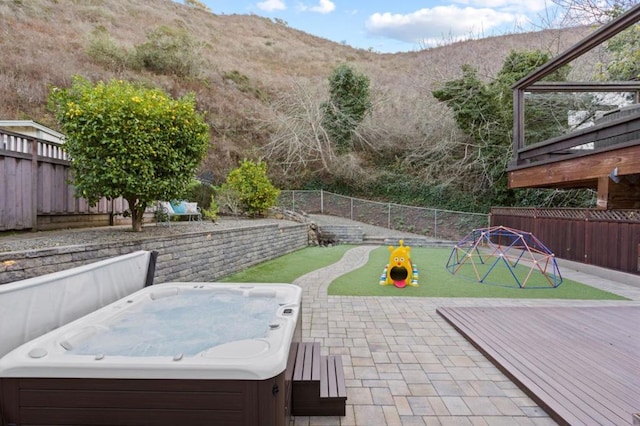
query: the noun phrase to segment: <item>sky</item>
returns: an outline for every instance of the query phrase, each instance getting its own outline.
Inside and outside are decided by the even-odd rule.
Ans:
[[[414,51],[462,40],[549,28],[555,6],[551,0],[460,0],[450,1],[428,0],[235,0],[200,0],[215,14],[253,14],[284,22],[289,26],[317,36],[354,47],[382,53],[390,53]]]

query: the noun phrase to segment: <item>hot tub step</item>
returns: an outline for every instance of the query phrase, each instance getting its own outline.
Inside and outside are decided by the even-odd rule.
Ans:
[[[338,416],[345,416],[345,407],[347,398],[343,366],[341,356],[330,355],[325,357],[321,357],[321,370],[319,410],[324,413],[315,415]]]
[[[343,367],[341,357],[333,355],[325,356],[320,355],[320,345],[316,342],[299,344],[294,368],[292,390],[292,416],[345,416],[346,391]]]

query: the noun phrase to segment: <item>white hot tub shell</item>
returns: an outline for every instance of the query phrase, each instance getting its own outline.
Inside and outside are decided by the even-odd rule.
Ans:
[[[49,424],[221,424],[285,424],[290,396],[290,374],[287,370],[295,352],[291,344],[299,340],[301,288],[290,284],[270,284],[184,283],[157,284],[142,289],[22,345],[0,359],[0,413],[5,424],[26,424],[40,421]],[[241,335],[241,339],[219,340],[222,329],[233,330],[234,322],[244,325],[256,320],[258,314],[250,310],[257,306],[264,323],[255,329],[229,333]],[[130,339],[132,351],[113,346],[114,330],[139,326]],[[163,335],[166,326],[155,320],[161,316],[186,318],[185,323],[178,326],[178,333]],[[196,328],[199,332],[199,341],[187,351],[180,348],[182,335],[188,335],[186,344],[192,344],[191,332]],[[240,303],[225,316],[223,308],[215,304],[218,299]],[[190,306],[194,300],[206,301],[200,306]],[[144,341],[144,352],[132,350],[140,345]],[[207,334],[213,339],[208,343]]]

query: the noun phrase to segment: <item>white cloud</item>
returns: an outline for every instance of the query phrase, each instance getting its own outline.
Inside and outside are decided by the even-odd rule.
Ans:
[[[257,3],[257,7],[260,9],[265,11],[284,10],[286,9],[286,6],[283,0],[265,0],[265,1]]]
[[[406,42],[424,44],[429,41],[438,40],[442,42],[444,37],[447,41],[479,36],[484,37],[493,29],[502,25],[515,24],[522,20],[523,16],[517,13],[503,12],[487,8],[460,7],[453,5],[439,6],[430,9],[424,8],[409,14],[375,13],[368,18],[366,29],[369,34],[386,37]],[[498,2],[503,0],[485,0]]]
[[[331,12],[336,9],[335,8],[335,4],[330,0],[320,0],[318,5],[311,8],[311,11],[317,12],[322,14],[326,14]]]
[[[314,6],[307,6],[301,3],[298,6],[299,10],[304,11],[309,11],[324,14],[328,14],[335,10],[335,4],[330,0],[319,0],[318,4]]]
[[[476,8],[488,8],[499,9],[503,11],[522,12],[540,12],[545,10],[548,6],[548,0],[458,0],[454,3],[470,6]]]

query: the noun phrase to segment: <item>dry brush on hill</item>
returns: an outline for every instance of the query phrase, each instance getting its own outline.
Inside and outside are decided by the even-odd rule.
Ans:
[[[417,164],[416,158],[430,152],[429,166],[414,169],[416,179],[442,179],[438,184],[452,183],[459,175],[465,164],[451,162],[451,153],[465,148],[466,137],[459,132],[449,110],[430,93],[444,81],[459,77],[463,63],[476,67],[484,80],[493,78],[510,50],[545,50],[554,54],[575,43],[592,29],[583,27],[503,36],[462,42],[407,53],[383,54],[332,42],[288,27],[285,22],[248,15],[218,15],[209,11],[167,0],[99,0],[77,1],[31,0],[0,2],[0,38],[3,48],[3,58],[0,64],[0,118],[5,119],[31,119],[54,128],[58,127],[46,106],[50,86],[67,87],[76,73],[90,80],[128,79],[161,88],[175,97],[194,91],[199,109],[207,112],[206,119],[211,129],[211,145],[201,170],[211,172],[219,183],[245,157],[279,158],[270,164],[273,177],[283,186],[298,186],[315,173],[334,175],[355,183],[375,178],[380,167]],[[347,155],[337,157],[327,146],[321,128],[316,126],[319,104],[327,98],[327,77],[336,66],[345,63],[370,77],[373,108],[358,130],[359,147]],[[185,75],[158,71],[124,61],[115,66],[99,61],[90,48],[97,34],[102,34],[116,53],[136,52],[160,28],[183,35],[197,47],[198,67]],[[591,73],[586,64],[575,69],[586,74]],[[299,144],[292,143],[302,135],[304,140]]]

